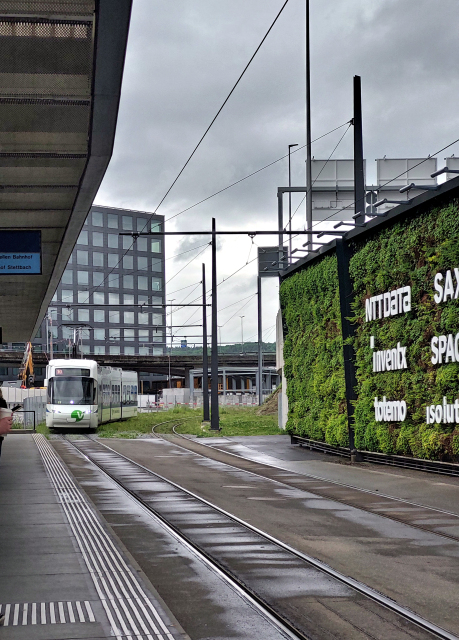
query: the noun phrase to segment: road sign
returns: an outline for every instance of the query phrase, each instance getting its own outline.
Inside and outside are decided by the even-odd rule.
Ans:
[[[20,275],[41,274],[41,231],[2,231],[0,234],[0,275]]]

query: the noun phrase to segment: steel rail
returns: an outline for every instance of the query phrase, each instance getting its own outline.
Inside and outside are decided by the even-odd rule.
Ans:
[[[191,491],[155,472],[111,448],[107,444],[97,441],[98,444],[107,449],[116,455],[195,499],[286,551],[347,586],[400,616],[427,632],[442,640],[459,640],[457,636],[433,623],[365,584],[335,570],[325,563],[307,554],[300,552],[287,544],[221,508]],[[75,444],[70,443],[115,482],[131,495],[147,509],[173,529],[190,544],[195,547],[194,543],[190,540],[177,528],[172,525],[132,491],[125,487],[122,482],[104,469],[86,453],[81,452]],[[203,554],[213,563],[219,566],[215,559],[208,555],[200,548],[196,547],[199,553]],[[259,597],[242,582],[240,586],[256,599]],[[293,633],[300,633],[296,628],[292,627]],[[265,602],[261,601],[262,606],[268,606]],[[280,616],[277,612],[272,611],[275,616]],[[236,579],[234,575],[230,574],[232,580]],[[305,638],[308,636],[300,635],[299,637]],[[86,437],[94,442],[93,438]]]
[[[222,578],[252,605],[261,614],[268,620],[289,640],[311,640],[310,636],[306,635],[287,620],[261,598],[242,581],[238,579],[235,575],[228,571],[209,554],[197,545],[185,535],[178,528],[157,512],[147,503],[133,491],[126,487],[123,483],[85,452],[78,448],[75,443],[64,435],[63,439],[71,445],[84,457],[114,482],[125,492],[137,502],[151,515],[156,518],[183,543],[184,543],[218,575]],[[158,474],[153,473],[145,467],[116,452],[108,446],[85,435],[84,438],[107,448],[112,452],[151,474],[161,478]],[[164,478],[163,481],[174,484]],[[179,489],[179,485],[173,485]],[[451,638],[450,640],[459,640]]]
[[[382,497],[390,500],[415,507],[422,508],[437,513],[454,517],[459,519],[459,514],[449,511],[411,501],[368,489],[365,489],[319,476],[303,473],[299,474],[284,468],[271,465],[247,458],[234,453],[223,450],[215,446],[208,445],[203,442],[199,442],[191,441],[196,444],[218,452],[227,455],[236,457],[246,462],[250,462],[271,468],[280,470],[303,477],[309,478],[341,487],[351,489],[380,498]],[[457,542],[459,542],[459,536],[456,536],[442,532],[437,532],[424,526],[411,523],[392,515],[385,515],[379,511],[377,514],[364,506],[357,506],[351,502],[338,497],[328,497],[308,487],[307,491],[319,497],[335,501],[380,517],[395,521],[410,527]],[[305,490],[291,483],[266,476],[251,470],[242,469],[226,462],[221,463],[238,470],[242,470],[247,473],[259,478],[267,479],[273,482],[290,488],[292,487],[301,490]],[[174,427],[173,429],[174,435],[186,441],[191,440],[182,434],[176,432]],[[202,454],[193,451],[194,454],[207,457]],[[188,451],[192,450],[185,447],[181,447]],[[160,434],[155,433],[156,437],[160,437]]]
[[[411,457],[387,454],[358,450],[358,454],[361,462],[369,462],[374,464],[385,465],[401,468],[409,469],[453,477],[459,477],[459,464],[440,461],[436,461]],[[350,458],[350,450],[343,447],[338,447],[300,436],[295,435],[291,435],[291,443],[306,447],[312,450],[317,450],[343,457]]]

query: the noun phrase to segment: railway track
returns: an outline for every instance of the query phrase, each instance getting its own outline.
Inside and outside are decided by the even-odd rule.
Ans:
[[[200,455],[214,459],[228,465],[256,476],[265,478],[284,486],[307,491],[319,497],[328,499],[392,520],[455,542],[459,542],[459,534],[449,533],[439,528],[459,527],[459,515],[450,511],[429,506],[397,497],[363,488],[311,474],[303,473],[299,474],[286,471],[281,468],[253,461],[236,454],[202,442],[192,441],[176,431],[176,421],[170,421],[156,425],[151,432],[158,437],[171,434],[182,440],[180,444],[174,440],[174,444]],[[419,524],[420,516],[419,509],[424,509],[426,514],[437,514],[443,518],[442,525]],[[173,423],[166,433],[158,434],[155,428],[169,423]],[[199,452],[199,448],[206,448],[206,454]],[[399,512],[394,511],[394,505],[401,507]],[[284,472],[279,480],[279,471]]]
[[[439,638],[450,640],[458,640],[457,636],[434,624],[366,585],[340,573],[313,557],[299,551],[173,482],[93,439],[87,437],[77,441],[64,438],[68,445],[76,449],[126,492],[188,544],[271,619],[278,625],[287,638],[365,637],[375,639],[393,637],[401,640],[405,638]],[[328,610],[335,625],[337,615],[348,633],[339,637],[337,629],[326,628],[329,621],[323,613]],[[343,612],[343,601],[354,613],[355,619]],[[289,585],[290,596],[282,597],[282,585]],[[276,583],[281,586],[273,590]]]

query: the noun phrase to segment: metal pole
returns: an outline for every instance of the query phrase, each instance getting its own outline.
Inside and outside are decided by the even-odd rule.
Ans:
[[[307,152],[306,167],[306,185],[307,189],[306,200],[306,229],[310,231],[312,228],[312,171],[311,167],[312,163],[311,148],[311,126],[310,83],[310,42],[309,19],[309,0],[306,0],[306,86],[306,148]]]
[[[262,290],[262,280],[260,275],[258,275],[257,280],[257,287],[258,309],[258,390],[258,403],[260,407],[263,401],[262,394],[262,376],[263,364],[262,341],[262,296],[261,298]]]
[[[207,317],[206,294],[206,286],[205,265],[203,262],[202,267],[202,288],[203,320],[203,375],[202,380],[203,402],[203,421],[209,421],[210,417],[209,410],[208,376],[208,363],[207,340]]]
[[[279,269],[284,269],[283,256],[284,258],[283,243],[283,192],[278,189],[278,234],[279,256]]]
[[[291,263],[292,249],[292,245],[291,224],[292,220],[291,209],[291,193],[289,190],[289,223],[288,227],[289,233],[289,263]],[[298,144],[292,144],[288,146],[288,184],[291,188],[291,148],[298,146]]]
[[[49,319],[50,323],[50,360],[54,359],[53,358],[53,325],[52,318],[51,314]]]
[[[168,382],[168,389],[172,388],[171,377],[171,360],[170,362],[173,339],[173,309],[171,305],[171,311],[170,316],[171,314],[170,323],[171,321],[170,328],[171,333],[170,337],[169,358]],[[172,304],[175,299],[171,299],[168,301]],[[166,343],[167,341],[167,336],[166,338]],[[167,327],[166,325],[166,329],[167,331]]]
[[[357,385],[355,367],[355,353],[354,348],[349,339],[353,337],[355,332],[355,327],[349,319],[352,315],[353,286],[349,272],[349,265],[352,254],[350,246],[341,238],[336,240],[336,251],[338,267],[339,293],[343,344],[344,372],[348,425],[349,443],[351,462],[358,461],[358,453],[355,449],[354,428],[354,403],[357,397],[355,389]]]
[[[355,224],[362,224],[365,220],[365,188],[364,171],[363,148],[362,119],[361,90],[361,80],[360,76],[354,76],[353,83],[354,105],[354,116],[353,120],[354,128],[354,190],[355,212]]]
[[[241,317],[240,315],[241,323],[241,352],[242,356],[244,352],[244,346],[243,327],[243,318],[245,317],[243,314]]]
[[[220,431],[219,422],[218,386],[218,338],[217,309],[217,280],[216,257],[216,231],[215,218],[212,218],[212,316],[211,329],[212,335],[211,358],[211,430]]]

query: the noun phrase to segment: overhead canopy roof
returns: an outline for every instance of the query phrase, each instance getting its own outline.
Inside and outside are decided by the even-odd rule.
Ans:
[[[0,275],[0,321],[4,342],[29,340],[35,335],[54,293],[109,162],[113,145],[132,0],[0,0],[0,230],[42,230],[42,275]]]

